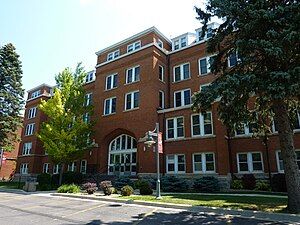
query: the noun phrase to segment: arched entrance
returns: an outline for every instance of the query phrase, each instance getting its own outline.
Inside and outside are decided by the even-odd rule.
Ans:
[[[122,134],[111,141],[109,145],[108,170],[108,174],[111,175],[136,175],[136,164],[137,158],[136,160],[137,150],[137,141],[132,137],[128,135],[124,134]]]

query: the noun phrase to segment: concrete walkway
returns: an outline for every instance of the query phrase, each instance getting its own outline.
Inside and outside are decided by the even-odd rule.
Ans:
[[[184,211],[194,212],[213,213],[221,215],[232,216],[236,217],[247,218],[272,221],[277,222],[282,222],[294,224],[300,224],[300,215],[280,213],[271,213],[258,211],[244,210],[240,210],[223,208],[211,207],[195,206],[183,204],[176,204],[156,202],[151,202],[136,200],[131,200],[121,199],[115,198],[119,195],[106,196],[102,196],[77,194],[53,193],[49,195],[55,196],[84,199],[104,201],[110,202],[131,204],[158,207],[164,208],[186,210]]]

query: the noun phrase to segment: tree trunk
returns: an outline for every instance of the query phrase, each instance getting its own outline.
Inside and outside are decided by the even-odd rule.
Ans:
[[[61,186],[62,185],[62,181],[64,169],[64,163],[61,164],[61,165],[59,177],[59,186]]]
[[[300,213],[300,174],[296,159],[296,155],[294,147],[293,136],[293,132],[291,126],[287,104],[283,101],[275,101],[273,106],[275,115],[275,119],[278,129],[281,153],[283,159],[286,182],[288,197],[288,208],[289,212],[294,213]]]

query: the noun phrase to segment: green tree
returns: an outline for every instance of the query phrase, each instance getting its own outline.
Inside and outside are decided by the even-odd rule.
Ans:
[[[257,123],[257,130],[264,135],[269,133],[267,131],[273,117],[276,122],[285,171],[288,194],[288,211],[295,213],[300,213],[300,174],[296,159],[293,138],[293,116],[299,108],[300,86],[300,28],[299,24],[300,18],[300,1],[287,0],[281,1],[270,1],[260,0],[252,1],[230,0],[208,0],[205,9],[195,8],[199,18],[203,24],[203,34],[207,29],[207,23],[214,17],[221,18],[223,22],[207,44],[207,52],[217,54],[212,64],[212,70],[216,78],[209,88],[202,92],[194,95],[193,100],[193,109],[204,111],[211,107],[212,103],[217,99],[219,116],[223,123],[232,131],[236,129],[239,124],[253,122]],[[238,58],[237,65],[229,68],[227,58],[237,52]]]
[[[39,139],[43,142],[43,145],[48,155],[53,162],[61,165],[59,184],[62,184],[62,176],[65,165],[82,157],[84,153],[92,148],[93,144],[90,138],[92,130],[93,124],[90,119],[93,109],[92,105],[87,105],[86,93],[83,86],[86,74],[81,64],[78,64],[74,74],[68,67],[56,76],[57,87],[55,88],[53,97],[47,101],[43,100],[39,106],[39,109],[48,117],[47,121],[43,123],[38,134]]]
[[[24,91],[22,87],[22,75],[21,62],[15,48],[12,44],[7,44],[0,48],[0,150],[8,151],[13,150],[15,141],[19,139],[17,134],[17,130],[21,127],[22,120],[21,113],[20,113],[23,108],[24,101],[23,99]]]

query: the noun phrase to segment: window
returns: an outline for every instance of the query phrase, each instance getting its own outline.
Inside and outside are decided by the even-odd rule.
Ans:
[[[253,129],[255,126],[255,124],[250,124],[248,125],[244,123],[243,123],[239,125],[235,132],[235,134],[236,136],[249,135],[253,134]]]
[[[59,164],[55,164],[53,167],[53,174],[59,174],[60,170],[60,165]]]
[[[164,67],[160,65],[159,66],[159,79],[160,81],[164,81]]]
[[[31,98],[35,98],[41,95],[41,90],[39,90],[32,92],[31,97]]]
[[[43,166],[43,173],[49,173],[49,168],[50,164],[48,163],[44,163]]]
[[[283,160],[282,156],[281,151],[276,151],[276,153],[277,167],[279,172],[284,172],[284,167]],[[296,160],[298,165],[299,171],[300,169],[300,150],[295,150],[296,154]]]
[[[206,32],[202,38],[202,28],[196,30],[197,32],[197,39],[199,42],[205,40],[206,40],[212,37],[214,33],[214,31],[212,27],[208,27]]]
[[[237,65],[238,61],[239,61],[238,57],[237,52],[234,52],[230,54],[228,58],[228,67],[232,67],[236,65]]]
[[[73,163],[69,163],[68,166],[68,171],[76,172],[76,162],[71,162]]]
[[[165,107],[165,101],[164,92],[163,91],[159,91],[159,108],[164,109]]]
[[[117,87],[118,77],[118,75],[116,74],[112,74],[114,75],[110,75],[106,77],[106,90],[109,90]]]
[[[215,171],[215,164],[214,153],[197,153],[193,154],[193,169],[194,173],[214,173]]]
[[[192,136],[200,136],[211,135],[213,134],[212,121],[212,113],[210,112],[205,112],[207,113],[196,114],[191,116],[192,124]]]
[[[297,113],[295,116],[296,116],[295,121],[293,121],[293,129],[295,130],[299,130],[300,128],[300,113],[298,110]]]
[[[200,59],[199,60],[199,74],[201,75],[205,75],[211,72],[210,68],[213,62],[215,56],[210,56],[212,57],[208,57]]]
[[[166,130],[167,128],[166,135],[166,139],[174,139],[183,138],[184,136],[184,121],[183,117],[178,117],[174,118],[171,118],[166,120],[166,125],[167,123]]]
[[[188,63],[183,64],[178,66],[175,66],[173,71],[174,73],[174,82],[176,82],[190,78],[190,64]]]
[[[134,91],[136,92],[127,93],[125,96],[125,110],[129,110],[131,109],[138,108],[139,106],[139,91]]]
[[[24,163],[20,165],[20,174],[28,174],[28,163]]]
[[[127,46],[127,52],[131,52],[136,50],[140,48],[141,48],[141,41],[136,41],[138,42],[135,42]]]
[[[25,136],[33,135],[35,126],[35,123],[30,123],[32,124],[27,124],[25,131]]]
[[[80,171],[82,174],[86,174],[87,168],[87,160],[81,160]]]
[[[185,90],[183,90],[174,92],[174,107],[179,107],[189,105],[191,104],[191,90],[189,89]]]
[[[104,115],[107,115],[112,114],[116,112],[116,97],[111,97],[113,98],[105,99],[104,108]]]
[[[177,50],[186,46],[187,46],[187,37],[185,36],[180,38],[179,38],[173,41],[173,50]]]
[[[137,67],[130,68],[126,70],[126,84],[127,84],[139,81],[140,79],[140,66],[135,66]]]
[[[28,119],[30,119],[36,117],[37,107],[33,107],[34,108],[30,108],[28,111]]]
[[[92,105],[92,93],[89,93],[85,95],[85,105],[87,106]]]
[[[157,39],[157,45],[161,48],[163,48],[163,42],[159,39]]]
[[[208,88],[211,84],[209,83],[207,84],[200,85],[200,92],[203,91],[207,90]]]
[[[263,172],[263,168],[262,155],[260,152],[248,152],[246,153],[239,153],[237,154],[238,170],[239,173],[246,173],[251,172],[249,173],[256,172]]]
[[[173,174],[181,173],[185,173],[185,155],[181,154],[177,154],[179,155],[167,155],[166,161],[167,167],[166,166],[167,171],[165,172]]]
[[[86,76],[85,82],[88,83],[93,81],[94,79],[94,71],[90,71],[92,72],[89,72]]]
[[[22,151],[22,155],[30,155],[31,153],[32,146],[32,142],[26,142],[28,143],[24,143]]]
[[[90,114],[89,113],[85,113],[83,116],[83,122],[87,124],[90,122]]]
[[[114,59],[118,57],[119,57],[120,53],[119,49],[115,51],[107,54],[107,61],[113,60]]]

